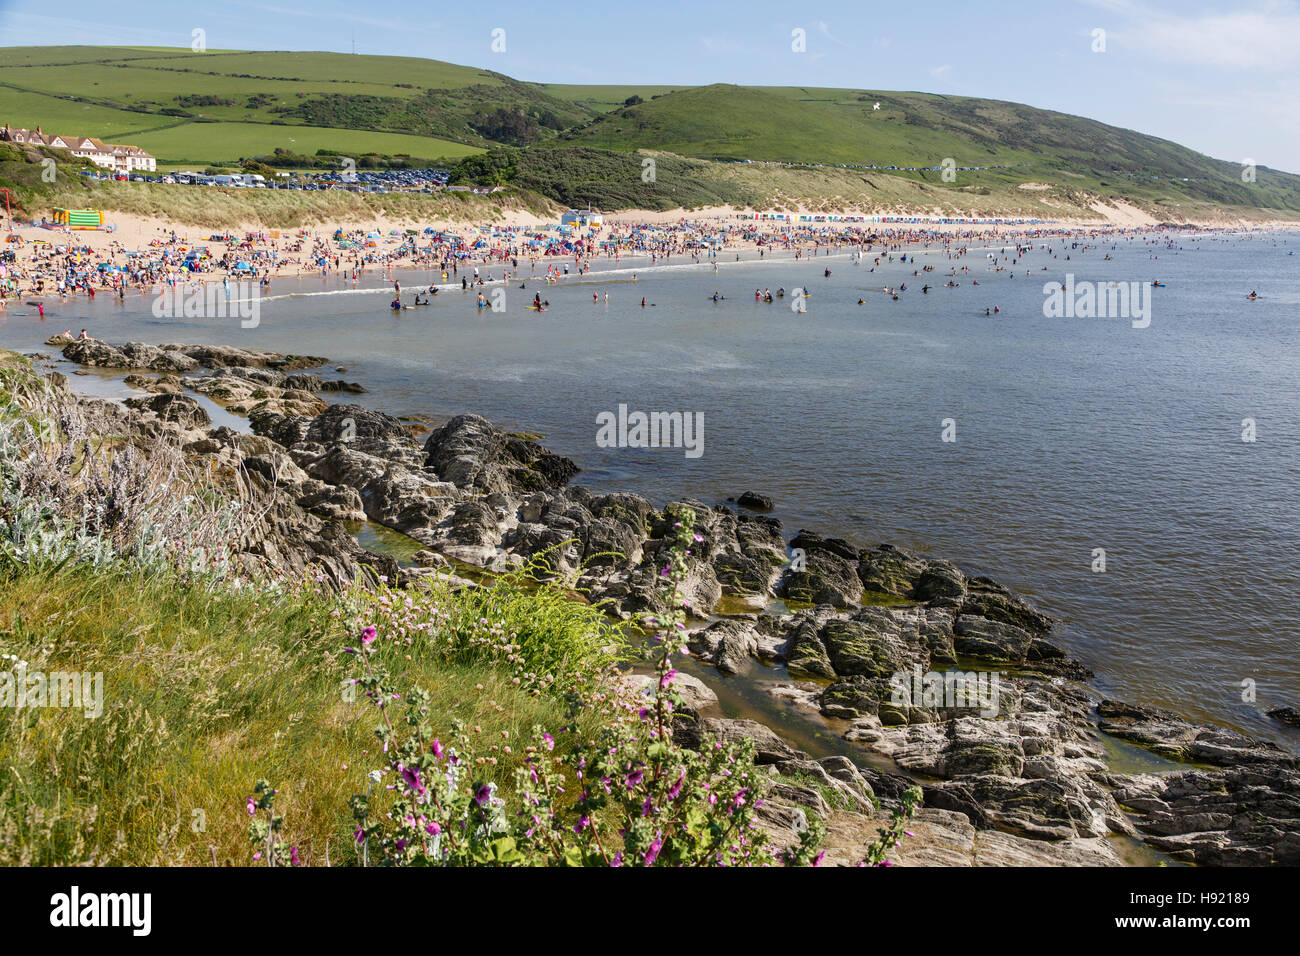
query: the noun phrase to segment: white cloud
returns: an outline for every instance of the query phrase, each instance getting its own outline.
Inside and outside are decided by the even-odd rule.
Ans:
[[[832,34],[827,23],[823,21],[815,21],[814,26],[822,36],[839,46],[849,49],[851,45]]]
[[[1250,72],[1295,70],[1300,42],[1300,11],[1293,0],[1259,0],[1245,9],[1235,9],[1225,12],[1172,12],[1132,0],[1088,0],[1089,5],[1119,19],[1117,27],[1100,21],[1097,25],[1107,29],[1109,41],[1129,50],[1163,61]]]

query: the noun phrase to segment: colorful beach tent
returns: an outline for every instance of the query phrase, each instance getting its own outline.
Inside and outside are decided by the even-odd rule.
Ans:
[[[101,211],[88,209],[72,210],[57,208],[53,210],[55,222],[68,226],[73,229],[88,230],[97,230],[103,226],[103,215]]]

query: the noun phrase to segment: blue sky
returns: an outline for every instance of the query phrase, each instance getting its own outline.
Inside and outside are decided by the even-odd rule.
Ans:
[[[1295,0],[1179,0],[1035,0],[796,2],[707,3],[682,0],[610,0],[606,2],[445,4],[344,0],[223,0],[210,6],[144,1],[123,5],[66,0],[56,5],[31,0],[0,0],[0,46],[65,43],[188,46],[193,28],[205,29],[209,48],[351,51],[366,53],[421,56],[484,67],[527,80],[578,83],[621,83],[814,85],[988,96],[1073,113],[1174,140],[1217,157],[1300,172],[1300,8]],[[492,29],[505,29],[505,53],[491,52]],[[806,53],[792,52],[793,30],[806,31]],[[1105,52],[1093,52],[1095,29],[1105,30]]]

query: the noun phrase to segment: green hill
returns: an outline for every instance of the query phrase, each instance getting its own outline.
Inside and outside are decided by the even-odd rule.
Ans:
[[[288,161],[317,154],[376,155],[449,163],[500,147],[525,147],[527,155],[508,160],[515,182],[557,201],[593,203],[607,208],[696,206],[720,203],[818,208],[899,206],[1037,215],[1094,215],[1097,205],[1126,201],[1170,221],[1217,215],[1295,218],[1300,211],[1300,176],[1260,167],[1253,183],[1243,182],[1239,164],[1213,159],[1166,140],[1071,115],[1000,101],[919,93],[784,87],[535,84],[486,70],[418,58],[336,54],[109,47],[19,47],[0,53],[0,122],[141,145],[167,165],[226,165],[284,150]],[[668,165],[658,182],[641,182],[640,158],[612,156],[654,149]],[[939,167],[947,161],[957,169],[947,183]]]
[[[558,130],[594,116],[593,110],[543,92],[541,87],[489,71],[417,58],[316,53],[165,50],[119,47],[5,48],[0,56],[0,117],[11,125],[137,143],[167,163],[221,163],[267,153],[278,147],[301,154],[305,148],[455,158],[494,143],[521,145],[554,136]],[[522,116],[514,125],[500,123],[497,110]],[[318,130],[333,130],[336,141],[327,147]]]
[[[1255,183],[1243,183],[1239,164],[1215,160],[1172,142],[1075,116],[1002,101],[915,93],[875,93],[853,90],[743,87],[720,84],[665,93],[609,112],[561,135],[559,143],[617,149],[659,149],[707,159],[906,167],[892,172],[942,185],[938,167],[949,157],[957,167],[986,167],[978,171],[959,169],[958,184],[1001,184],[1046,181],[1142,201],[1207,202],[1300,211],[1300,176],[1259,167]]]

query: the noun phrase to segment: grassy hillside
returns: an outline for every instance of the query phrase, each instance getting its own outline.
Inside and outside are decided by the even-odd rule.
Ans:
[[[1043,180],[1150,202],[1210,202],[1300,211],[1300,177],[1260,167],[1255,184],[1242,183],[1240,165],[1210,158],[1174,143],[1078,117],[1001,101],[911,93],[873,93],[849,90],[740,87],[720,84],[668,93],[632,106],[621,107],[561,135],[562,142],[614,149],[655,148],[703,158],[764,160],[799,163],[934,167],[951,157],[957,166],[1005,167],[976,173],[958,172],[958,183],[1016,183]],[[937,172],[910,176],[942,183]]]
[[[0,121],[139,144],[169,165],[229,164],[282,149],[294,155],[375,153],[451,163],[489,148],[528,147],[514,159],[518,185],[559,202],[618,208],[673,208],[729,203],[741,206],[828,208],[916,208],[1039,216],[1094,215],[1097,205],[1129,201],[1160,219],[1183,221],[1196,217],[1295,218],[1300,212],[1300,176],[1259,167],[1255,183],[1243,183],[1238,164],[1215,160],[1174,143],[1074,116],[1001,101],[920,93],[784,87],[534,84],[486,70],[415,58],[313,53],[210,51],[121,47],[6,48],[0,58]],[[655,184],[641,182],[640,156],[619,161],[607,154],[655,150],[665,163]],[[957,168],[955,181],[945,183],[937,167],[949,158]]]
[[[118,47],[6,48],[0,58],[0,117],[14,126],[41,126],[48,131],[95,136],[144,146],[165,162],[221,162],[269,152],[277,146],[302,153],[305,141],[317,148],[411,154],[418,157],[457,157],[494,142],[525,143],[555,135],[556,131],[595,115],[589,109],[498,73],[418,58],[315,53],[164,50]],[[524,129],[504,132],[491,122],[497,109],[523,112]]]
[[[628,99],[635,96],[646,100],[689,87],[658,85],[591,85],[569,84],[542,84],[542,88],[551,95],[575,102],[600,113],[605,113],[624,107]]]

